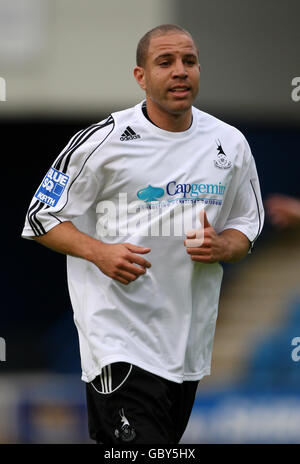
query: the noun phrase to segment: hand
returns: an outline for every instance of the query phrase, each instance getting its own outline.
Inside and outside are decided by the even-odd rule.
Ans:
[[[150,268],[151,264],[147,260],[137,254],[142,254],[149,253],[152,249],[142,247],[128,243],[118,244],[108,244],[101,242],[101,246],[99,246],[99,253],[93,258],[93,262],[105,275],[126,285],[135,280],[141,275],[145,274],[146,268]]]
[[[145,274],[146,268],[150,268],[152,264],[137,254],[144,254],[150,252],[150,248],[145,248],[128,243],[118,244],[107,244],[96,239],[80,231],[69,221],[64,221],[51,229],[45,234],[38,237],[34,237],[35,240],[45,246],[55,251],[68,255],[88,260],[93,263],[106,275],[126,285],[132,281],[136,280],[139,276]]]
[[[184,241],[184,245],[188,248],[186,248],[187,253],[191,255],[191,260],[204,263],[212,263],[217,262],[223,259],[225,255],[224,251],[226,248],[226,240],[221,236],[217,234],[214,228],[210,225],[206,215],[206,211],[204,211],[203,222],[203,229],[202,233],[195,231],[187,234],[188,239]],[[194,239],[195,243],[192,243]],[[202,212],[199,214],[203,214]]]

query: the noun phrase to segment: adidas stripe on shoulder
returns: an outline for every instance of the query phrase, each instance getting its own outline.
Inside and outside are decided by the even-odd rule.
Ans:
[[[74,139],[70,146],[65,149],[57,160],[55,164],[54,163],[54,168],[64,173],[66,173],[72,154],[84,143],[95,133],[99,130],[105,127],[114,123],[114,120],[112,116],[109,116],[107,120],[103,123],[94,124],[85,129],[77,134]]]

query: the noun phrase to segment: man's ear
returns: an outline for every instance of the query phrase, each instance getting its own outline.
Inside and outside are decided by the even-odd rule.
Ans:
[[[141,88],[142,90],[146,90],[145,79],[145,71],[143,67],[137,66],[134,69],[134,76],[138,84]]]

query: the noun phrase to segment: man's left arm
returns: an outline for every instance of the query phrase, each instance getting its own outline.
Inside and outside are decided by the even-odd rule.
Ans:
[[[252,249],[254,243],[262,230],[264,219],[264,210],[261,195],[259,182],[255,162],[248,144],[246,140],[244,146],[245,154],[242,170],[242,174],[239,180],[239,184],[228,216],[224,225],[213,228],[207,218],[205,209],[203,213],[205,215],[200,219],[203,229],[200,234],[202,238],[198,246],[190,242],[185,241],[186,249],[192,260],[205,263],[212,263],[220,261],[227,262],[235,262],[244,258]],[[194,230],[195,234],[188,238],[194,238],[198,235]]]
[[[244,258],[248,254],[251,244],[250,239],[237,229],[227,229],[219,234],[217,234],[214,228],[209,224],[205,210],[204,212],[204,217],[203,244],[197,247],[187,247],[186,250],[190,256],[192,261],[206,263],[208,264],[221,261],[224,262],[236,262]],[[196,233],[192,236],[189,236],[190,239],[196,238]],[[187,246],[187,240],[183,243]]]

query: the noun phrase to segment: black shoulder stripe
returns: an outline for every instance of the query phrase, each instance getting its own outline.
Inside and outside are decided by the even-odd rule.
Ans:
[[[38,200],[37,200],[29,210],[28,213],[28,220],[31,226],[31,227],[35,234],[37,236],[45,234],[46,232],[40,221],[37,219],[36,215],[43,207],[48,206]]]
[[[74,136],[74,137],[69,146],[65,149],[57,160],[55,164],[54,163],[54,168],[58,170],[60,169],[60,166],[63,159],[68,153],[75,145],[79,144],[83,137],[89,133],[96,125],[97,124],[93,124],[93,125],[88,127],[88,128],[82,130]]]
[[[113,120],[112,116],[109,116],[107,120],[102,124],[95,124],[82,131],[78,135],[67,149],[64,151],[56,162],[54,166],[55,169],[60,170],[65,173],[68,167],[70,159],[75,150],[76,150],[84,143],[98,130],[110,124],[112,124]],[[65,161],[64,166],[61,170],[62,161]]]
[[[45,234],[46,232],[46,231],[40,221],[37,219],[36,214],[45,206],[47,207],[48,205],[43,204],[45,203],[39,202],[41,203],[37,209],[34,213],[34,215],[33,216],[36,223],[39,227],[41,231],[41,234]]]
[[[83,129],[76,133],[72,139],[71,140],[68,146],[66,147],[65,152],[72,148],[78,141],[83,133],[89,129],[90,127],[89,125],[89,128],[87,128]]]
[[[82,129],[76,133],[70,141],[69,146],[66,147],[66,150],[70,149],[76,143],[77,143],[77,141],[82,133],[86,131],[89,128],[84,128],[86,129]]]
[[[258,201],[256,193],[252,182],[250,178],[250,183],[255,197],[258,213],[259,222],[258,231],[256,236],[252,242],[252,248],[254,244],[254,243],[257,239],[260,234],[261,230],[262,223],[260,213]]]
[[[105,125],[112,124],[113,124],[113,126],[110,131],[98,145],[92,151],[88,156],[84,162],[81,168],[76,177],[74,177],[74,178],[69,186],[67,193],[67,198],[65,204],[57,211],[55,212],[57,213],[63,210],[63,208],[67,205],[69,196],[69,192],[73,184],[77,179],[79,177],[83,170],[85,165],[89,159],[93,154],[105,141],[112,132],[113,131],[115,126],[115,122],[113,118],[110,120],[112,121]]]
[[[88,135],[84,140],[82,140],[81,144],[79,144],[70,151],[65,160],[65,162],[64,166],[62,170],[63,173],[66,173],[71,157],[75,150],[77,150],[78,147],[85,142],[96,132],[101,129],[113,123],[113,118],[111,117],[109,117],[107,121],[104,123],[100,125],[97,125]]]
[[[40,235],[40,234],[37,227],[35,226],[34,222],[31,217],[31,213],[33,209],[35,209],[38,204],[39,204],[39,200],[36,200],[36,201],[28,211],[27,214],[28,221],[35,235]]]

